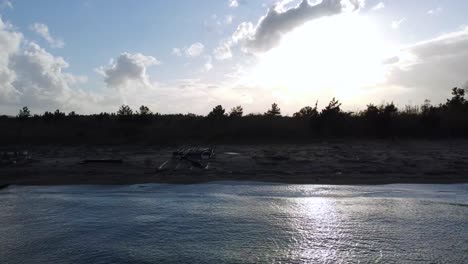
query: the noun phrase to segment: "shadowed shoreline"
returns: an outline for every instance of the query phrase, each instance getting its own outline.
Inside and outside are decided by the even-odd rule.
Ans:
[[[438,141],[410,140],[403,141],[355,140],[340,141],[287,144],[221,145],[216,147],[216,157],[211,161],[208,169],[191,168],[189,166],[161,171],[155,169],[170,158],[174,147],[144,146],[97,147],[36,147],[31,150],[32,160],[24,164],[1,165],[0,170],[0,186],[17,185],[121,185],[151,183],[192,184],[220,181],[251,181],[302,184],[311,184],[364,185],[402,183],[468,183],[468,140]],[[82,164],[85,159],[121,159],[123,163]]]

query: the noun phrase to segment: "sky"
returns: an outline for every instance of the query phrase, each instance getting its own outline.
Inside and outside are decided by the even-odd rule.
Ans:
[[[32,113],[39,114],[57,109],[85,114],[116,111],[121,104],[128,104],[134,109],[146,104],[152,111],[165,114],[180,113],[206,114],[219,103],[228,109],[242,104],[245,113],[264,113],[274,101],[281,107],[283,114],[291,115],[303,106],[314,105],[317,100],[322,108],[334,97],[341,101],[345,110],[358,111],[370,103],[379,104],[393,102],[402,109],[407,104],[418,105],[429,99],[434,104],[443,103],[454,86],[468,88],[468,1],[462,0],[192,0],[94,0],[61,1],[57,0],[0,0],[0,114],[16,115],[20,107],[28,106]]]

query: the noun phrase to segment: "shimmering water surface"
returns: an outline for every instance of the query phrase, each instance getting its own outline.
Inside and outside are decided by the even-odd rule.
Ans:
[[[348,186],[279,185],[271,184],[226,182],[213,184],[193,185],[78,186],[66,187],[11,187],[0,191],[0,263],[253,263],[468,263],[468,185],[418,185]]]

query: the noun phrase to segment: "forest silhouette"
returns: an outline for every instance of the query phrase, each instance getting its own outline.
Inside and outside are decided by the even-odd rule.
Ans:
[[[190,114],[163,115],[153,112],[145,105],[134,111],[129,105],[123,105],[114,113],[104,113],[89,115],[80,115],[74,112],[66,114],[58,110],[40,115],[32,115],[27,106],[21,109],[16,117],[0,116],[0,143],[5,145],[14,144],[64,144],[68,145],[85,144],[162,144],[202,142],[248,142],[267,141],[276,142],[331,138],[468,138],[468,102],[465,98],[465,89],[453,88],[451,98],[444,103],[434,106],[427,99],[422,106],[407,106],[403,109],[399,109],[392,103],[381,105],[370,104],[361,112],[346,112],[341,109],[341,103],[334,97],[324,109],[319,110],[317,105],[304,107],[292,116],[282,116],[280,107],[275,103],[263,114],[244,114],[242,106],[236,106],[228,112],[220,105],[216,106],[205,116]]]

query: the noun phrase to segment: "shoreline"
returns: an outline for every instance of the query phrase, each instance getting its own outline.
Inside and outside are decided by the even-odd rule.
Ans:
[[[8,184],[0,186],[0,192],[11,187],[71,187],[78,186],[87,187],[85,186],[94,187],[108,187],[131,186],[150,185],[155,184],[162,185],[187,186],[194,185],[192,186],[201,185],[276,185],[300,185],[323,186],[377,186],[400,185],[441,185],[439,186],[448,185],[468,185],[468,181],[458,182],[457,181],[451,182],[401,182],[379,183],[344,183],[340,184],[334,183],[311,183],[266,181],[244,180],[215,180],[211,181],[190,183],[181,183],[159,182],[146,182],[122,184],[108,183],[92,183],[54,184]]]
[[[175,148],[154,146],[72,147],[35,147],[30,150],[32,160],[24,163],[5,165],[0,165],[0,187],[11,185],[126,185],[152,183],[183,184],[197,184],[224,181],[247,182],[262,182],[286,184],[349,185],[420,184],[445,184],[468,183],[468,140],[446,141],[421,141],[413,140],[401,142],[373,140],[369,141],[318,142],[306,144],[220,145],[216,147],[216,157],[211,161],[208,169],[191,168],[185,164],[180,168],[161,171],[156,170],[161,164],[170,159]],[[83,164],[82,161],[89,159],[109,159],[122,160],[121,164]]]

